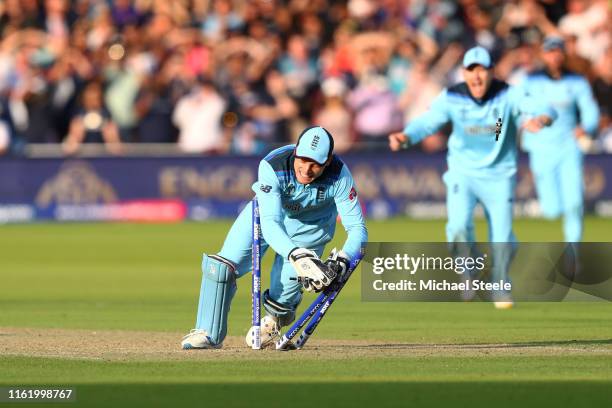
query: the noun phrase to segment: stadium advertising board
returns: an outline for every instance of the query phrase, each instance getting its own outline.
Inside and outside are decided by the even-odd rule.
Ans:
[[[184,219],[199,220],[234,217],[252,196],[251,184],[255,181],[259,157],[211,157],[154,158],[37,159],[0,159],[0,222],[25,222],[33,220],[84,221],[179,221]],[[406,215],[416,218],[437,218],[445,215],[445,188],[441,178],[446,168],[445,155],[425,155],[409,152],[405,154],[353,154],[341,156],[350,167],[359,190],[359,196],[369,218],[385,218],[396,215]],[[608,156],[587,156],[585,163],[585,194],[587,211],[603,216],[612,216],[612,162]],[[528,169],[526,157],[521,157],[517,179],[515,212],[520,216],[538,216],[538,211],[532,178]]]

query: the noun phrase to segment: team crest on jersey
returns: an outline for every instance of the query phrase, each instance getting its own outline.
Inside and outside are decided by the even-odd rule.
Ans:
[[[317,190],[316,200],[321,201],[325,199],[325,187],[318,187]]]
[[[292,195],[295,191],[295,186],[293,184],[289,184],[285,187],[284,192],[284,193],[288,195]]]
[[[502,130],[502,118],[500,117],[498,117],[495,126],[495,136],[496,136],[495,140],[498,141]]]
[[[353,186],[350,191],[349,194],[349,200],[352,201],[357,197],[357,192],[354,186]]]
[[[494,119],[497,119],[499,116],[499,110],[496,108],[494,108],[492,112],[492,115]]]

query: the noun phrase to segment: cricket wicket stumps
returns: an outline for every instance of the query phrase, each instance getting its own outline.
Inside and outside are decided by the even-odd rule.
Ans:
[[[261,315],[260,305],[261,291],[261,245],[260,241],[261,237],[261,228],[258,202],[256,198],[252,202],[252,235],[253,237],[252,250],[252,328],[253,338],[252,349],[261,349],[261,329],[260,325]]]

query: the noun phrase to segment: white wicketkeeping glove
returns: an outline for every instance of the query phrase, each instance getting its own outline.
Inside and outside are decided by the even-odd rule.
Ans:
[[[291,251],[288,258],[295,270],[299,281],[307,291],[315,290],[317,293],[327,286],[336,278],[337,273],[322,262],[318,257],[314,251],[304,248],[296,248]]]
[[[325,263],[329,268],[336,272],[337,276],[343,277],[349,269],[350,265],[350,260],[348,254],[341,250],[339,252],[335,247],[330,253]]]

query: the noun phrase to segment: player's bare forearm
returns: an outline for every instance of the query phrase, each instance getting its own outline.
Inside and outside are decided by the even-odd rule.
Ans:
[[[535,133],[539,131],[544,127],[550,126],[554,120],[547,115],[539,115],[539,116],[529,119],[524,122],[522,126],[525,129],[530,132]]]
[[[407,135],[402,132],[396,132],[389,135],[389,146],[392,151],[398,151],[407,148],[410,140],[408,135]]]

